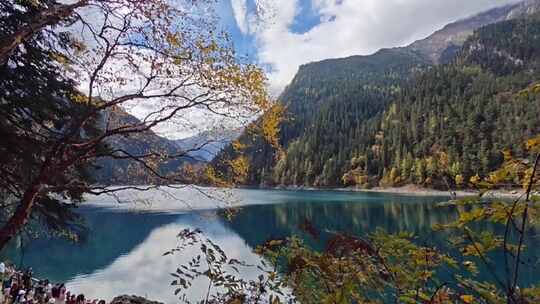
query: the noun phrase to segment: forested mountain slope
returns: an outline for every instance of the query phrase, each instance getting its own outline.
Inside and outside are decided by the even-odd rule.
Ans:
[[[414,52],[403,49],[387,49],[370,56],[357,56],[341,59],[333,59],[301,66],[298,73],[279,99],[286,108],[285,121],[281,126],[280,141],[284,147],[288,147],[300,137],[317,127],[323,125],[324,115],[336,105],[344,107],[343,110],[348,112],[348,117],[339,117],[340,121],[327,127],[348,130],[352,124],[358,125],[364,120],[384,110],[392,99],[411,76],[428,67],[428,61]],[[277,157],[275,149],[261,138],[253,134],[248,129],[238,140],[247,147],[243,153],[248,157],[250,163],[248,177],[245,181],[249,184],[273,184],[273,172]],[[225,165],[228,160],[234,158],[239,153],[230,146],[214,159],[214,163],[221,172],[227,169]],[[339,139],[332,137],[318,138],[327,141],[331,144],[336,143]],[[330,150],[326,153],[318,155],[322,161],[336,151]],[[340,140],[347,140],[345,134]]]
[[[331,163],[343,164],[348,161],[349,150],[354,148],[354,130],[360,127],[364,121],[383,111],[411,77],[428,67],[428,63],[423,57],[404,49],[387,49],[370,56],[360,56],[337,60],[330,60],[301,67],[298,75],[282,97],[291,116],[291,122],[282,125],[283,142],[288,143],[286,157],[281,159],[274,168],[272,176],[274,182],[281,184],[310,185],[322,185],[333,184],[332,180],[339,180],[339,173]],[[296,172],[289,171],[289,160],[298,164],[300,171]]]
[[[351,158],[350,169],[343,177],[342,182],[349,184],[370,184],[397,185],[405,183],[412,183],[436,187],[445,187],[449,184],[464,188],[469,180],[477,175],[484,176],[499,166],[504,158],[502,151],[506,150],[518,156],[523,156],[523,141],[540,132],[540,99],[536,96],[519,93],[540,80],[540,22],[535,19],[519,19],[495,24],[480,29],[466,42],[457,59],[450,64],[437,67],[420,76],[411,86],[403,90],[398,97],[383,114],[364,124],[358,136],[365,140],[357,148],[357,154]],[[335,168],[341,173],[344,168]]]
[[[281,138],[284,153],[278,153],[261,139],[246,132],[239,140],[248,147],[242,152],[249,161],[249,176],[245,183],[253,185],[287,185],[333,187],[345,185],[394,185],[413,183],[436,187],[445,187],[450,183],[462,183],[472,176],[485,173],[499,164],[502,159],[501,149],[509,147],[520,153],[522,139],[537,131],[537,117],[540,106],[534,98],[515,97],[518,92],[537,80],[536,33],[539,26],[536,19],[513,19],[534,15],[540,2],[536,0],[496,9],[448,26],[431,36],[408,47],[383,50],[371,56],[354,56],[349,58],[329,60],[302,66],[293,81],[285,90],[280,99],[287,109],[287,118],[282,125]],[[219,166],[240,153],[229,147],[213,162]],[[449,65],[431,66],[442,54]],[[470,37],[474,29],[500,20],[504,21],[482,28]],[[459,41],[452,38],[455,33],[461,33]],[[447,41],[440,45],[432,41]],[[422,45],[431,47],[422,51]]]
[[[447,183],[464,186],[471,177],[478,175],[482,176],[499,166],[503,159],[502,150],[509,149],[518,155],[522,153],[524,140],[540,131],[540,101],[535,97],[517,94],[540,78],[540,22],[533,20],[515,20],[503,22],[480,29],[465,44],[459,56],[453,63],[434,68],[420,76],[408,87],[404,89],[384,113],[350,131],[352,144],[356,152],[330,159],[325,165],[331,167],[326,171],[322,170],[322,176],[333,173],[327,181],[318,185],[356,184],[365,185],[372,184],[395,185],[411,183],[444,188]],[[309,159],[309,153],[288,153],[284,167],[298,168],[293,159]],[[295,182],[289,178],[303,171],[280,174],[281,182],[286,184]],[[350,159],[348,164],[341,164],[341,158]],[[309,138],[300,142],[310,142]]]
[[[105,185],[136,184],[145,184],[149,182],[150,175],[142,168],[140,163],[133,159],[126,158],[122,159],[114,159],[110,157],[97,159],[95,167],[91,174],[94,180],[99,183]],[[122,150],[128,153],[119,153],[119,155],[125,156],[132,155],[137,156],[157,151],[161,151],[167,155],[179,155],[183,153],[183,149],[174,142],[158,135],[152,131],[148,131],[128,136],[117,135],[111,138],[106,144],[112,149]],[[103,123],[108,123],[110,128],[114,128],[126,125],[137,125],[141,123],[137,118],[131,115],[121,108],[118,107],[104,114]],[[185,157],[179,157],[163,163],[156,169],[165,176],[175,174],[180,174],[184,165],[194,163],[197,161],[189,155]],[[102,124],[102,128],[107,127]]]

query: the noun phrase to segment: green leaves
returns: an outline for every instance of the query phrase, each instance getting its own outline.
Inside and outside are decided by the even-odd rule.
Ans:
[[[193,251],[199,252],[185,263],[180,265],[171,276],[175,278],[170,285],[176,287],[174,292],[183,303],[238,303],[245,303],[245,301],[259,301],[264,297],[268,297],[269,303],[278,304],[288,297],[284,291],[280,277],[274,270],[267,270],[264,262],[259,265],[251,265],[234,258],[229,258],[219,245],[203,235],[202,231],[186,229],[178,233],[179,245],[175,248],[165,253],[165,255],[177,254],[182,255],[188,252],[193,255]],[[201,284],[208,282],[208,292],[204,299],[194,299],[189,296],[194,283]],[[251,280],[244,279],[242,275],[244,271],[260,273],[257,279]]]
[[[479,233],[475,233],[470,229],[466,227],[465,230],[466,237],[464,238],[468,241],[464,245],[462,252],[463,256],[467,257],[468,256],[484,257],[491,251],[493,251],[501,247],[503,243],[503,238],[496,236],[491,232],[485,231]]]

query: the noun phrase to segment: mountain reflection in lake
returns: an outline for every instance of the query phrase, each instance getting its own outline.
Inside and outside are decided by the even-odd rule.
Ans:
[[[33,268],[37,276],[49,278],[56,282],[67,282],[72,291],[90,296],[108,299],[121,294],[136,294],[169,303],[175,302],[174,288],[169,285],[173,278],[169,275],[183,262],[191,258],[189,251],[179,255],[163,256],[164,252],[176,246],[177,242],[176,235],[184,228],[200,229],[232,258],[251,263],[259,261],[252,249],[269,239],[299,235],[316,248],[320,248],[325,238],[337,231],[363,235],[378,228],[393,232],[410,231],[419,236],[419,242],[443,246],[448,236],[442,233],[433,233],[431,227],[437,223],[447,223],[457,217],[454,209],[437,207],[435,203],[447,200],[443,197],[419,197],[369,193],[245,190],[238,190],[237,194],[245,206],[231,222],[217,217],[213,211],[194,211],[186,213],[182,206],[175,210],[167,203],[166,212],[142,212],[125,209],[112,210],[107,208],[86,207],[82,210],[89,228],[89,234],[79,243],[75,244],[62,240],[41,239],[32,241],[20,248],[11,250],[7,253],[11,260]],[[299,228],[306,220],[322,232],[322,241],[315,241]],[[529,269],[527,282],[537,280],[537,270]],[[201,294],[207,285],[200,281],[199,288],[195,288],[193,296]],[[253,270],[243,274],[248,278],[255,278],[257,273]],[[152,204],[159,211],[161,201]],[[495,227],[485,226],[478,229],[498,229]]]

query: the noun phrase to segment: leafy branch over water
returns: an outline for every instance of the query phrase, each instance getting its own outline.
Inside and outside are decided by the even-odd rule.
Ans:
[[[190,154],[208,144],[185,150],[156,146],[154,129],[171,124],[180,129],[200,127],[192,118],[191,111],[199,111],[241,124],[273,108],[273,102],[266,92],[266,77],[262,70],[236,54],[227,34],[219,30],[217,17],[211,9],[214,1],[203,0],[179,2],[162,0],[88,0],[66,1],[44,0],[22,1],[0,0],[0,137],[0,208],[0,250],[32,221],[62,233],[73,227],[73,210],[83,201],[85,195],[113,194],[121,190],[147,191],[162,186],[193,184],[194,171],[181,165],[190,162]],[[94,179],[98,172],[108,171],[102,167],[103,161],[127,164],[122,172],[122,187],[115,187],[111,172],[101,174],[109,178],[98,184]],[[276,135],[275,123],[264,126],[265,139]],[[140,119],[127,115],[126,110],[135,108],[144,109]],[[131,149],[125,149],[125,141],[137,143]],[[221,181],[208,174],[206,181]]]
[[[447,247],[428,244],[415,235],[405,232],[391,234],[381,230],[363,236],[334,233],[323,250],[315,250],[303,240],[294,236],[279,240],[270,240],[255,250],[272,271],[264,273],[274,289],[264,289],[264,297],[256,299],[246,296],[249,292],[238,284],[234,294],[240,295],[241,302],[227,302],[232,298],[213,298],[220,303],[268,303],[270,295],[272,303],[285,303],[289,301],[301,303],[428,303],[432,304],[457,303],[494,303],[531,304],[540,302],[540,290],[537,279],[530,284],[525,278],[527,270],[536,267],[538,261],[528,253],[532,234],[537,226],[540,212],[540,198],[534,194],[539,188],[540,136],[527,141],[529,158],[517,159],[508,154],[500,169],[483,180],[475,180],[474,184],[480,189],[489,190],[499,183],[518,182],[523,186],[523,193],[517,200],[509,201],[487,199],[481,196],[442,203],[438,208],[457,210],[458,216],[454,221],[443,225],[435,225],[433,233],[450,234]],[[300,226],[307,234],[316,239],[321,237],[314,224],[307,222]],[[482,228],[488,223],[502,228],[491,231]],[[276,293],[276,289],[283,291],[283,295]]]

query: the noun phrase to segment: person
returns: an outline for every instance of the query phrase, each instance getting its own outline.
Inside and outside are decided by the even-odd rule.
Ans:
[[[31,268],[29,268],[23,273],[22,282],[23,280],[23,285],[26,290],[28,290],[32,289],[32,277],[33,273]]]
[[[70,294],[69,300],[68,298],[67,304],[76,304],[76,295],[72,294],[71,296]]]
[[[29,289],[26,295],[26,300],[27,304],[31,302],[34,302],[34,299],[35,293],[33,289]]]
[[[17,298],[19,293],[20,287],[18,284],[18,281],[16,277],[14,275],[12,285],[10,291],[10,300],[13,302],[15,302]]]
[[[66,288],[64,284],[60,284],[57,289],[57,295],[55,298],[55,303],[58,304],[65,304],[66,294]]]
[[[86,297],[82,294],[79,294],[76,299],[76,304],[84,304],[86,303],[85,298]]]
[[[52,297],[55,301],[55,303],[58,298],[59,298],[60,290],[58,285],[54,285],[56,286],[52,287],[51,294],[51,299]]]
[[[5,302],[5,300],[3,288],[3,284],[1,284],[0,287],[0,304],[6,303]]]
[[[0,304],[106,304],[106,300],[101,300],[95,299],[91,300],[85,298],[84,294],[75,295],[70,292],[64,284],[59,284],[53,285],[48,279],[34,282],[31,267],[22,273],[8,265],[0,262],[0,274],[4,274],[0,283]]]
[[[6,266],[4,262],[0,262],[0,284],[3,283],[3,282],[6,277]]]
[[[53,286],[52,285],[47,278],[45,281],[45,289],[46,295],[48,298],[52,298],[52,290]]]
[[[14,299],[14,304],[21,304],[26,302],[26,290],[22,289],[19,289],[18,293]]]
[[[12,282],[12,278],[10,277],[4,281],[3,287],[4,293],[3,291],[4,299],[5,303],[7,303],[9,299],[11,292]]]
[[[36,288],[35,289],[35,293],[34,297],[36,302],[41,303],[43,303],[43,301],[45,297],[45,287],[46,285],[44,280],[40,280],[38,283]]]

